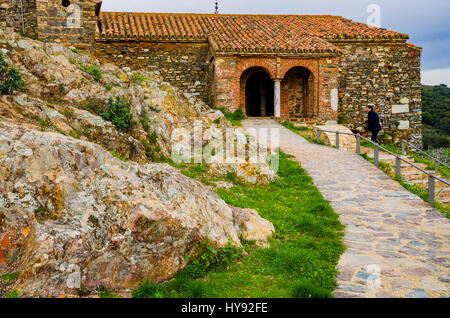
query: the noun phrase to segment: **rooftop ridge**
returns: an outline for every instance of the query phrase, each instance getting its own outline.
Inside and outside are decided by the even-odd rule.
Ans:
[[[142,14],[175,15],[186,15],[209,16],[216,16],[214,17],[221,16],[262,16],[277,17],[275,16],[284,17],[324,17],[337,18],[344,19],[343,16],[335,15],[323,15],[317,14],[319,15],[309,14],[252,14],[239,14],[221,13],[217,14],[213,13],[197,13],[167,12],[157,12],[135,11],[103,11],[101,13],[129,14]]]

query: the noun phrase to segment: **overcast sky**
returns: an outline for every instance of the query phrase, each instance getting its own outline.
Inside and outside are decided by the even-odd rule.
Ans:
[[[381,10],[381,26],[410,35],[410,42],[423,48],[422,56],[423,84],[437,84],[444,83],[450,86],[450,0],[444,0],[312,0],[219,0],[219,13],[280,14],[327,14],[338,15],[365,23],[369,15],[366,10],[370,4],[377,4]],[[214,0],[103,0],[102,10],[107,11],[165,12],[204,13],[214,13]]]

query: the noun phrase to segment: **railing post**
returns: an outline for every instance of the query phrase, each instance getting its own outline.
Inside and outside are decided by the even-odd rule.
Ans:
[[[339,149],[339,133],[337,130],[336,135],[336,149]]]
[[[403,139],[402,142],[402,155],[405,155],[405,143]]]
[[[438,166],[439,168],[439,164],[438,161],[433,162],[435,163],[435,171],[438,172],[439,171]]]
[[[401,176],[401,161],[400,157],[396,156],[396,177],[400,178]]]
[[[429,200],[430,204],[434,207],[435,203],[434,201],[435,191],[435,180],[433,175],[429,175],[428,182],[429,196]]]
[[[317,143],[318,143],[320,142],[321,130],[318,128],[316,128],[316,133]]]
[[[375,144],[374,147],[374,163],[377,168],[379,167],[379,152],[378,145]]]
[[[357,153],[359,156],[361,152],[360,149],[360,135],[358,134],[356,135],[357,143]]]

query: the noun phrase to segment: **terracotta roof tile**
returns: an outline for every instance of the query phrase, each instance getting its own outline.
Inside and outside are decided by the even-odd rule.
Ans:
[[[407,35],[393,31],[373,27],[337,16],[272,15],[235,15],[146,13],[107,12],[101,12],[99,18],[100,26],[99,35],[100,39],[140,39],[184,41],[195,40],[209,41],[215,51],[224,52],[286,52],[290,53],[309,52],[336,51],[337,47],[330,43],[338,40],[361,39],[398,39],[406,41]]]

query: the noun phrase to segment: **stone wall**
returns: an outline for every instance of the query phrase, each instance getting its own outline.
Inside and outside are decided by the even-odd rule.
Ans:
[[[96,55],[100,58],[104,59],[118,65],[128,66],[133,69],[147,69],[159,71],[166,81],[186,92],[196,96],[208,104],[210,104],[210,89],[209,80],[210,76],[209,63],[209,47],[207,43],[165,43],[143,42],[98,42],[96,45]]]
[[[336,43],[343,52],[341,58],[339,82],[339,109],[341,121],[352,129],[362,130],[366,127],[365,123],[367,114],[365,109],[367,105],[372,105],[379,112],[383,128],[383,138],[387,141],[393,141],[397,143],[404,137],[417,144],[421,144],[421,123],[422,119],[421,108],[420,49],[411,45],[403,43],[357,43],[353,44],[347,43]]]
[[[17,32],[23,32],[22,23],[22,11],[23,13],[23,24],[25,31],[25,35],[33,38],[37,36],[36,0],[22,0],[22,4],[23,6],[21,11],[21,4],[20,0],[2,0],[0,4],[0,28],[13,28]]]
[[[37,37],[42,40],[56,42],[85,49],[90,50],[95,40],[97,19],[96,18],[96,4],[90,0],[70,0],[70,6],[66,7],[62,6],[62,1],[58,0],[37,0],[37,18],[38,32]]]

